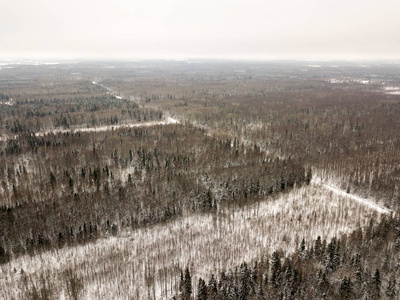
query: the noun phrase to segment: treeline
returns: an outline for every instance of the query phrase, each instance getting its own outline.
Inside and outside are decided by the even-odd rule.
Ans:
[[[296,253],[289,254],[278,251],[274,252],[271,257],[267,257],[251,262],[243,262],[239,267],[230,267],[218,274],[212,274],[206,279],[200,278],[193,283],[188,267],[182,272],[179,293],[174,299],[197,299],[201,300],[214,299],[308,299],[398,299],[400,292],[398,280],[398,256],[400,252],[400,219],[388,216],[375,225],[372,219],[370,225],[363,230],[360,228],[348,236],[344,236],[327,241],[319,237],[310,245],[306,245],[304,239],[300,244]]]
[[[24,134],[3,144],[0,169],[1,179],[1,213],[0,241],[5,257],[63,246],[67,244],[84,243],[108,234],[115,234],[123,228],[135,228],[164,221],[193,212],[216,211],[220,205],[264,199],[266,195],[282,191],[310,181],[311,175],[310,170],[306,171],[299,161],[269,158],[257,149],[249,149],[238,143],[207,136],[204,131],[189,125],[169,125],[115,130],[104,133],[71,132],[45,135],[38,137],[32,134]]]

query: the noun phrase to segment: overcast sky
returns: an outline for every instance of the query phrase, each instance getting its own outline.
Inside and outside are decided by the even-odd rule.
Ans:
[[[400,59],[400,0],[225,0],[39,0],[0,0],[0,58],[11,57],[23,57],[152,58],[208,57],[219,58],[281,59]]]

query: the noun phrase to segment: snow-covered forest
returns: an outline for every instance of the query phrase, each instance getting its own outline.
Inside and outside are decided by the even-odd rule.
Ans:
[[[386,86],[400,86],[398,65],[372,65],[368,67],[344,63],[333,68],[327,63],[318,68],[309,68],[302,63],[188,62],[147,61],[126,63],[88,63],[29,66],[20,65],[0,71],[0,190],[0,299],[262,299],[396,299],[400,293],[397,281],[400,244],[398,211],[400,204],[400,96],[387,92]]]

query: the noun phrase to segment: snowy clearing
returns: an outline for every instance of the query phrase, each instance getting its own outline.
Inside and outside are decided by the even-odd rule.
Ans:
[[[374,208],[354,200],[345,193],[339,193],[335,190],[321,189],[317,184],[311,184],[257,203],[239,208],[221,208],[218,213],[193,215],[150,227],[122,233],[117,237],[104,238],[91,244],[56,250],[32,257],[27,255],[14,260],[0,267],[0,298],[5,299],[9,298],[20,299],[30,281],[24,281],[27,275],[38,287],[42,276],[50,281],[55,298],[67,298],[65,270],[71,268],[82,282],[83,290],[80,299],[134,298],[139,299],[168,299],[178,290],[180,268],[190,267],[195,290],[199,275],[207,279],[210,272],[223,270],[229,267],[267,255],[278,249],[290,252],[296,251],[303,237],[309,244],[319,236],[327,240],[333,237],[348,234],[360,226],[366,226],[371,218],[380,219],[381,214]],[[25,272],[21,276],[21,268]]]

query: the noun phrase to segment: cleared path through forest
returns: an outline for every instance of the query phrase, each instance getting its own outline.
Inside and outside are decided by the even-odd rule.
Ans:
[[[161,121],[155,121],[139,123],[113,125],[109,125],[97,127],[80,127],[65,129],[52,129],[35,133],[33,134],[36,136],[44,136],[48,134],[54,134],[70,132],[103,132],[112,130],[116,130],[122,128],[129,128],[146,127],[160,125],[177,124],[181,124],[178,120],[168,117]],[[16,138],[18,135],[0,135],[0,141],[5,141],[9,139]]]
[[[160,121],[155,121],[139,123],[125,124],[115,125],[111,125],[96,127],[81,128],[59,129],[54,129],[46,131],[36,133],[35,135],[38,136],[42,136],[51,133],[64,133],[73,131],[80,132],[101,132],[123,128],[132,128],[141,127],[161,125],[174,124],[176,124],[180,122],[174,118],[168,117],[164,120]]]
[[[312,181],[313,184],[320,185],[333,192],[340,196],[347,197],[350,199],[354,200],[382,214],[390,214],[392,211],[389,209],[381,206],[371,200],[364,198],[358,196],[353,194],[348,193],[336,187],[329,184],[325,183],[319,178],[313,178]]]

